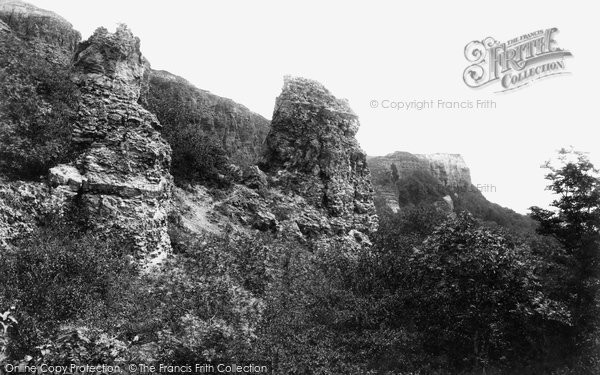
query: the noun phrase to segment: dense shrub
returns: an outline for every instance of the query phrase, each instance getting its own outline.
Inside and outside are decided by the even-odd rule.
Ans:
[[[23,179],[35,179],[44,174],[51,166],[69,159],[72,153],[71,132],[72,125],[75,120],[79,94],[76,85],[70,80],[69,65],[53,60],[47,56],[36,53],[35,47],[14,38],[0,41],[0,103],[0,173]]]
[[[156,115],[163,126],[162,133],[172,149],[172,166],[171,171],[177,184],[182,185],[195,182],[206,184],[227,185],[227,166],[229,162],[229,158],[223,144],[222,140],[217,137],[217,132],[204,128],[202,122],[207,116],[211,116],[213,110],[220,110],[216,108],[208,109],[199,91],[188,83],[174,82],[170,80],[164,80],[151,74],[149,78],[150,89],[145,98],[145,107]]]
[[[15,249],[5,250],[0,258],[0,303],[4,306],[14,306],[19,323],[12,333],[13,337],[11,351],[14,358],[32,352],[34,347],[43,343],[54,334],[59,325],[93,315],[100,316],[109,309],[120,284],[134,273],[133,267],[126,259],[127,250],[115,243],[107,243],[90,234],[81,233],[61,223],[42,228],[17,244]]]
[[[172,163],[171,172],[174,177],[177,184],[181,184],[198,182],[207,184],[211,184],[223,187],[227,184],[227,173],[228,158],[224,150],[217,139],[200,131],[198,127],[188,124],[165,130],[163,133],[172,148]]]
[[[551,333],[555,328],[571,324],[571,315],[564,303],[548,298],[536,270],[539,262],[528,247],[513,243],[501,234],[481,227],[470,215],[464,214],[439,227],[412,256],[410,262],[413,271],[408,274],[413,281],[412,297],[415,301],[415,322],[419,330],[425,333],[426,349],[447,356],[452,367],[485,367],[491,364],[515,366],[520,360],[524,363],[534,357],[541,342],[534,329],[544,327]]]
[[[439,200],[446,194],[446,190],[434,176],[427,172],[419,170],[415,170],[402,179],[396,181],[396,185],[398,190],[398,199],[400,206],[413,205],[431,203]]]
[[[21,245],[22,258],[10,253],[1,263],[10,271],[2,277],[1,304],[15,303],[20,327],[14,334],[13,358],[32,353],[33,346],[43,344],[45,355],[35,357],[37,361],[59,361],[69,355],[83,363],[91,361],[111,363],[120,358],[171,363],[192,363],[218,359],[268,361],[282,374],[395,374],[411,372],[446,374],[476,372],[482,366],[509,374],[511,363],[518,373],[558,352],[544,349],[558,343],[560,328],[569,324],[569,314],[558,300],[561,288],[548,281],[562,271],[549,261],[562,258],[560,245],[542,237],[523,245],[483,226],[467,215],[452,220],[433,206],[420,206],[384,216],[373,248],[348,252],[343,242],[330,241],[326,246],[273,238],[269,235],[207,235],[182,245],[159,269],[142,275],[129,268],[116,248],[99,244],[90,235],[43,230]],[[84,325],[86,330],[58,331],[64,323]],[[551,365],[539,373],[550,373]]]

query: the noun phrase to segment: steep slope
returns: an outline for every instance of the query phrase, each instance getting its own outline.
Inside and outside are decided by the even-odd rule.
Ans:
[[[73,29],[71,24],[63,18],[55,13],[18,0],[0,0],[0,18],[5,24],[4,28],[9,27],[17,34],[24,39],[41,41],[52,46],[71,51],[75,49],[81,38],[80,33]],[[0,30],[3,28],[0,24]]]
[[[46,174],[50,166],[71,159],[70,124],[74,121],[79,100],[77,87],[70,81],[70,66],[75,44],[79,42],[80,36],[65,20],[55,14],[19,1],[0,0],[0,247],[8,246],[11,241],[32,232],[41,218],[52,213],[61,213],[69,194],[69,189],[56,189],[51,192],[45,183],[40,182],[40,177]]]
[[[182,133],[190,128],[201,133],[221,146],[232,163],[243,165],[254,164],[259,158],[264,140],[269,130],[269,121],[263,117],[251,111],[244,106],[226,98],[221,97],[195,87],[184,79],[168,72],[151,69],[147,71],[148,85],[142,99],[143,106],[156,115],[163,126],[163,134],[169,139],[172,132]]]

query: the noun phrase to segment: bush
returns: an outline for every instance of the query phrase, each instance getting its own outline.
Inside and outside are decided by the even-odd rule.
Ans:
[[[115,243],[107,243],[92,235],[79,232],[59,223],[41,229],[16,245],[16,249],[4,252],[0,260],[0,301],[15,306],[19,323],[13,334],[10,351],[12,357],[21,357],[32,352],[34,347],[43,343],[54,334],[59,325],[93,315],[100,315],[108,309],[124,279],[131,276],[134,270],[124,256],[128,251]]]
[[[222,141],[219,137],[225,136],[226,132],[212,130],[212,125],[207,128],[204,123],[215,111],[223,110],[227,117],[231,115],[231,111],[208,106],[201,92],[189,84],[161,79],[150,72],[149,81],[149,90],[145,99],[146,108],[157,116],[163,127],[162,134],[172,148],[172,164],[171,171],[177,184],[182,185],[189,183],[200,183],[224,187],[229,184],[227,167],[229,163],[229,158]],[[216,127],[225,125],[216,123]]]
[[[461,214],[458,218],[441,225],[413,254],[410,261],[412,269],[409,276],[413,284],[411,294],[415,301],[415,322],[419,330],[425,333],[426,349],[434,354],[446,356],[454,368],[500,366],[522,366],[536,357],[538,351],[548,338],[554,330],[571,325],[571,315],[564,303],[548,298],[537,270],[540,262],[527,246],[513,243],[501,234],[482,227],[468,214]]]
[[[228,158],[224,150],[217,139],[201,132],[199,128],[193,125],[190,124],[186,125],[181,125],[175,129],[167,129],[163,134],[172,147],[172,163],[171,172],[174,177],[175,181],[178,185],[197,182],[211,184],[223,187],[227,185],[227,173]]]
[[[428,172],[417,170],[412,172],[404,178],[397,180],[396,184],[399,196],[398,201],[401,207],[408,205],[416,205],[426,203],[432,203],[439,200],[445,195],[447,194],[446,190],[436,178]]]
[[[35,52],[33,47],[25,42],[9,38],[6,43],[0,43],[0,81],[0,172],[16,178],[27,179],[36,179],[47,172],[49,168],[59,163],[69,160],[72,156],[71,128],[76,118],[79,93],[76,86],[70,79],[70,66],[52,60]]]

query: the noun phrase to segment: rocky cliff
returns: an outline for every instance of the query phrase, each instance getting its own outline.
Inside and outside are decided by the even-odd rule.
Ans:
[[[171,248],[167,233],[166,208],[169,199],[172,179],[169,172],[171,149],[159,132],[160,125],[157,118],[138,104],[146,64],[140,52],[140,42],[125,26],[120,26],[113,35],[103,28],[98,29],[88,40],[80,44],[75,55],[73,80],[78,84],[82,93],[78,120],[73,129],[73,140],[83,150],[73,164],[56,166],[50,170],[50,181],[53,186],[67,185],[78,194],[78,203],[90,226],[96,231],[131,244],[141,256],[164,254]]]
[[[368,163],[373,175],[374,186],[378,195],[383,198],[388,206],[395,210],[399,208],[399,194],[398,181],[404,181],[415,174],[422,173],[433,177],[440,186],[447,190],[442,196],[447,197],[443,200],[453,206],[449,192],[471,189],[471,181],[470,172],[462,157],[457,154],[412,154],[405,152],[395,152],[385,156],[369,157]]]
[[[20,36],[24,38],[41,40],[51,45],[73,51],[81,39],[80,33],[74,30],[71,24],[62,17],[53,12],[38,8],[30,4],[17,0],[0,0],[0,20],[5,22],[4,28],[9,27]],[[0,30],[4,27],[0,24]]]
[[[373,183],[376,194],[379,209],[388,208],[397,211],[406,205],[433,204],[444,210],[451,212],[467,211],[486,222],[510,228],[518,232],[534,230],[534,223],[530,218],[488,201],[485,197],[472,183],[469,169],[461,156],[457,154],[412,154],[405,152],[395,152],[385,156],[369,157],[368,164],[373,176]]]
[[[470,186],[471,182],[470,171],[460,154],[445,154],[441,153],[431,154],[412,154],[405,152],[396,152],[383,156],[373,156],[368,158],[368,164],[371,169],[375,179],[392,179],[393,168],[397,171],[399,179],[405,177],[412,172],[416,170],[426,171],[438,179],[445,186],[453,189]]]
[[[165,133],[172,131],[182,131],[184,127],[189,126],[196,128],[209,138],[211,138],[222,147],[232,163],[246,165],[255,163],[261,155],[262,145],[269,130],[269,121],[233,100],[215,95],[205,90],[197,88],[184,79],[165,71],[148,69],[147,74],[147,86],[141,101],[146,108],[157,116],[164,128]]]
[[[183,232],[194,236],[202,232],[220,233],[228,226],[242,232],[257,230],[305,241],[344,241],[352,247],[366,245],[378,226],[369,171],[365,154],[354,139],[360,123],[346,101],[336,98],[318,82],[300,78],[286,77],[281,95],[277,98],[272,124],[237,103],[196,88],[183,79],[163,71],[152,71],[140,51],[140,41],[123,25],[114,34],[101,27],[87,40],[78,44],[78,35],[66,21],[52,13],[11,1],[2,1],[4,12],[0,35],[10,35],[12,41],[36,53],[40,48],[66,72],[61,78],[75,85],[73,115],[64,117],[69,150],[68,157],[46,159],[47,177],[29,176],[36,181],[10,180],[4,175],[0,188],[0,233],[4,245],[31,232],[43,216],[74,212],[90,231],[132,246],[138,256],[146,260],[162,259]],[[234,167],[229,185],[209,188],[198,183],[173,189],[170,171],[172,150],[178,151],[179,144],[165,141],[165,127],[177,132],[182,124],[198,129],[221,143]],[[43,116],[54,111],[41,100],[36,105]],[[0,117],[0,130],[10,131],[15,126]],[[55,69],[44,65],[41,70]]]
[[[415,155],[420,159],[425,161],[428,163],[430,172],[441,181],[444,186],[455,189],[467,187],[471,185],[471,180],[470,171],[460,154],[452,154],[436,153],[434,154],[421,155],[419,154]]]

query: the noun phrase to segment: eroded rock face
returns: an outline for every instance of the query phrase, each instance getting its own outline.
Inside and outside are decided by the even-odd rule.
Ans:
[[[250,165],[256,163],[261,155],[263,143],[269,130],[269,121],[258,114],[254,113],[244,106],[230,99],[218,96],[207,91],[197,88],[184,79],[166,71],[149,69],[146,73],[148,85],[142,97],[142,104],[159,118],[166,131],[175,130],[189,124],[199,129],[203,133],[215,139],[225,151],[231,162],[243,166]]]
[[[395,152],[385,156],[369,157],[368,163],[373,175],[373,184],[378,196],[385,200],[385,205],[395,211],[399,210],[398,193],[397,182],[408,177],[412,174],[421,172],[430,175],[449,192],[453,191],[468,190],[471,186],[470,171],[460,154],[411,154],[407,152]],[[448,195],[439,202],[446,208],[453,210],[453,199]]]
[[[457,154],[453,154],[435,153],[437,154],[415,155],[419,158],[426,161],[429,165],[430,172],[444,184],[444,186],[455,189],[465,188],[471,186],[471,182],[470,171],[461,155]]]
[[[49,44],[72,51],[75,49],[81,38],[79,32],[75,31],[70,23],[60,16],[53,12],[38,8],[30,4],[17,0],[0,0],[0,19],[4,21],[5,25],[0,24],[0,31],[4,28],[9,27],[20,36],[30,39],[39,39]]]
[[[169,172],[171,148],[160,136],[158,120],[138,103],[146,63],[139,50],[139,40],[124,26],[118,28],[114,35],[103,28],[98,29],[91,38],[80,45],[75,56],[75,66],[74,79],[80,87],[82,96],[79,119],[74,128],[74,140],[83,150],[73,165],[56,167],[51,170],[49,180],[55,185],[66,185],[80,194],[80,208],[94,230],[107,236],[116,237],[133,246],[141,257],[155,259],[170,251],[170,243],[167,231],[166,205],[170,196],[172,178]]]
[[[378,185],[380,180],[383,182],[394,179],[401,179],[407,176],[414,171],[422,171],[430,173],[435,177],[446,187],[454,189],[467,187],[471,185],[470,171],[460,154],[446,154],[442,153],[430,154],[411,154],[407,152],[395,152],[384,156],[368,157],[368,163],[370,168]],[[393,173],[397,173],[396,177],[392,176]]]
[[[377,229],[377,219],[372,197],[373,191],[365,154],[354,137],[359,127],[358,118],[349,107],[347,102],[336,98],[324,87],[319,83],[308,79],[286,77],[282,93],[277,99],[270,132],[266,141],[266,148],[262,168],[274,175],[273,180],[275,185],[299,195],[311,205],[323,211],[331,225],[338,232],[347,233],[353,229],[368,235]]]

